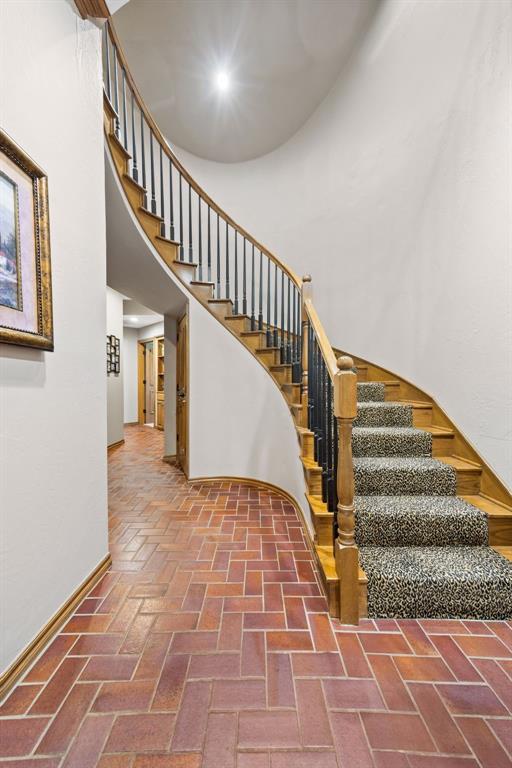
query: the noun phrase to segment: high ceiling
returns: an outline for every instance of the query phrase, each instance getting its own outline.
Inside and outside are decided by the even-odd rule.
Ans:
[[[237,162],[257,157],[274,149],[291,137],[307,120],[332,87],[358,38],[377,6],[378,0],[130,0],[113,19],[138,86],[157,123],[169,141],[201,157],[222,162]],[[215,88],[214,79],[219,70],[228,71],[233,87],[223,95]]]

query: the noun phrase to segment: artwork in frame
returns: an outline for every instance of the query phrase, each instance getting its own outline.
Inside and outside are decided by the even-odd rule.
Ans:
[[[53,327],[47,175],[5,132],[0,129],[0,342],[28,346],[50,351],[54,350]]]
[[[118,375],[120,372],[120,339],[113,335],[107,335],[107,342],[106,346],[107,350],[107,375],[113,374]]]

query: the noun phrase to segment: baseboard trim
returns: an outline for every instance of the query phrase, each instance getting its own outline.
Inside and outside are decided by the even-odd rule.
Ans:
[[[124,424],[125,428],[127,426],[135,426],[139,425],[140,422],[138,421],[133,421],[131,422],[125,422]]]
[[[259,486],[270,490],[284,497],[290,502],[297,512],[308,537],[309,542],[313,547],[313,538],[308,526],[302,509],[296,498],[283,489],[271,483],[264,481],[246,477],[226,476],[220,476],[218,477],[203,477],[191,478],[187,477],[188,482],[193,483],[207,483],[230,482],[241,483],[252,486]]]
[[[61,627],[83,598],[99,580],[109,568],[112,562],[110,552],[102,560],[91,573],[79,586],[41,630],[31,642],[0,676],[0,702],[4,697]]]
[[[107,451],[110,451],[115,449],[116,448],[121,446],[125,442],[124,438],[107,446]]]
[[[170,464],[174,464],[176,460],[176,454],[172,454],[168,455],[164,455],[162,458],[163,461]]]

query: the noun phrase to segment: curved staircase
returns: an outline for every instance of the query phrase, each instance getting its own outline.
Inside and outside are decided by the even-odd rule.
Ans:
[[[223,324],[267,370],[281,390],[296,425],[315,533],[314,547],[332,615],[354,624],[360,616],[506,618],[512,615],[512,497],[435,404],[409,383],[371,364],[344,356],[337,362],[311,301],[309,278],[302,280],[235,222],[196,184],[175,156],[150,115],[133,80],[111,23],[105,26],[104,58],[105,80],[104,112],[106,141],[126,199],[150,243],[187,291]]]

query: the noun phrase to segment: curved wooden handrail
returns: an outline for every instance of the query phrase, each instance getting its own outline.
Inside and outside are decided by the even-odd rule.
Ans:
[[[304,299],[304,306],[316,336],[320,349],[328,370],[331,379],[334,381],[338,371],[337,360],[322,324],[314,306],[311,297]]]
[[[301,288],[301,281],[294,271],[285,264],[267,248],[253,237],[219,206],[202,188],[193,178],[174,153],[153,118],[132,76],[121,43],[110,18],[106,23],[111,41],[117,52],[118,59],[127,81],[132,90],[138,105],[162,150],[172,162],[193,189],[222,219],[272,261],[293,281],[297,288]]]

